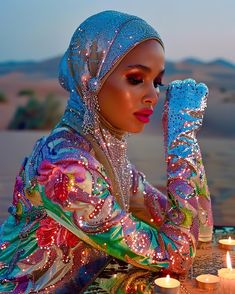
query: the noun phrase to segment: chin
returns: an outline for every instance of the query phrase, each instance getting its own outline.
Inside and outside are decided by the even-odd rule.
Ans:
[[[135,128],[133,128],[128,130],[127,132],[130,133],[136,134],[140,133],[144,130],[144,126],[141,127]]]

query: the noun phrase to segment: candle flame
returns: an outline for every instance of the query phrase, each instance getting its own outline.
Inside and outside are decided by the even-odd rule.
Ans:
[[[170,281],[170,277],[169,273],[166,277],[166,282],[169,283]]]
[[[229,236],[228,241],[230,244],[231,242],[231,236]]]
[[[226,256],[227,268],[230,269],[232,272],[232,267],[230,255],[228,251],[227,252]]]

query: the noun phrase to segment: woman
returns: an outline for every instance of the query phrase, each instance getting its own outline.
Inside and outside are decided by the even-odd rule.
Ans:
[[[61,293],[73,293],[81,291],[93,280],[108,262],[111,255],[135,266],[153,271],[165,270],[176,273],[182,273],[190,267],[194,256],[200,223],[207,227],[212,224],[209,195],[199,148],[195,135],[201,124],[208,90],[204,84],[196,84],[194,80],[176,81],[169,86],[163,117],[164,124],[169,198],[150,185],[128,160],[126,153],[126,134],[141,132],[151,115],[157,103],[164,70],[164,46],[159,34],[143,20],[135,16],[113,11],[106,11],[90,17],[75,31],[68,49],[62,60],[60,70],[60,84],[71,93],[63,118],[48,137],[44,137],[37,142],[31,155],[25,160],[17,178],[9,217],[1,227],[0,275],[1,279],[0,291],[8,293],[52,292]]]

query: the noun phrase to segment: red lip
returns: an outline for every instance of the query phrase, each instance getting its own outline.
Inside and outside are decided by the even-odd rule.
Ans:
[[[134,114],[138,120],[144,123],[148,123],[150,121],[150,117],[153,113],[153,110],[148,108],[144,108],[146,109],[141,109],[141,110],[134,113]]]

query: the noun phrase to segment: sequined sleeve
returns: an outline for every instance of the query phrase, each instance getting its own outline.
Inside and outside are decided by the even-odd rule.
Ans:
[[[206,100],[208,93],[208,88],[203,84],[197,84],[194,80],[188,79],[184,81],[174,81],[169,86],[163,115],[165,146],[165,152],[167,167],[167,183],[166,187],[167,197],[147,182],[143,174],[132,167],[132,178],[133,178],[131,198],[131,210],[142,219],[154,226],[159,226],[163,223],[169,221],[180,227],[189,229],[194,236],[196,241],[210,241],[212,236],[213,221],[210,196],[200,149],[196,136],[197,131],[201,127],[203,115],[206,105]]]
[[[206,85],[202,83],[197,83],[194,79],[177,80],[170,83],[168,88],[164,107],[163,120],[165,147],[165,151],[167,167],[167,188],[169,197],[174,200],[180,203],[187,209],[189,205],[195,209],[197,213],[197,218],[194,218],[191,229],[196,239],[203,241],[210,241],[212,237],[213,221],[211,205],[211,200],[200,148],[197,138],[197,134],[202,125],[204,113],[207,105],[207,99],[209,91]]]
[[[46,160],[42,161],[38,169],[37,188],[40,193],[44,205],[49,216],[62,225],[75,235],[90,245],[107,253],[108,254],[132,264],[136,266],[156,271],[162,268],[175,272],[184,272],[191,264],[194,253],[194,240],[190,233],[186,230],[179,229],[171,222],[166,222],[158,229],[132,216],[132,213],[127,213],[121,209],[112,194],[112,187],[108,178],[101,164],[94,159],[91,155],[85,152],[80,152],[75,148],[70,148],[68,153],[63,155],[63,159],[50,161]]]
[[[160,227],[166,219],[166,214],[170,207],[170,203],[166,195],[165,195],[155,187],[148,182],[144,174],[136,169],[134,165],[131,165],[131,170],[132,180],[130,192],[130,210],[134,215],[155,227]]]

